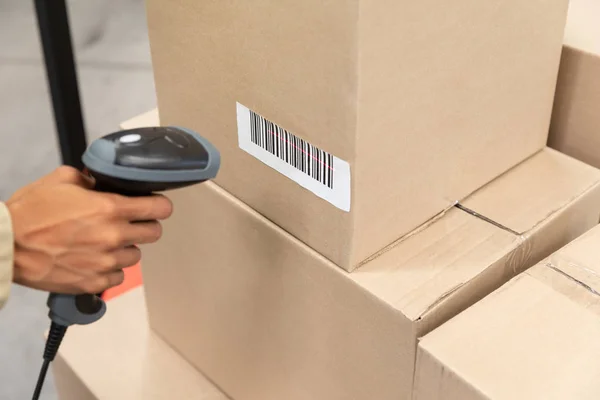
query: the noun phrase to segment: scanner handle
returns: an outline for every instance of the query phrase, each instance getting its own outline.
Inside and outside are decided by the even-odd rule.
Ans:
[[[103,317],[106,311],[106,304],[102,297],[103,293],[93,294],[67,295],[53,293],[48,297],[49,316],[52,321],[62,326],[81,325],[86,325],[95,322]],[[132,186],[138,190],[122,190],[117,179],[114,185],[107,179],[88,170],[89,175],[96,179],[95,191],[110,193],[115,193],[131,197],[147,196],[152,195],[152,191],[147,191],[142,182]]]

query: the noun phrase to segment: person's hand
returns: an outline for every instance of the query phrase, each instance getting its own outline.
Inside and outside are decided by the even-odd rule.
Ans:
[[[161,236],[161,226],[158,221],[169,217],[172,212],[172,204],[166,197],[159,195],[132,198],[113,194],[92,191],[94,181],[71,167],[60,167],[52,173],[16,192],[6,203],[12,218],[15,245],[14,282],[32,288],[52,292],[68,294],[98,293],[121,283],[124,278],[123,269],[137,263],[141,257],[140,250],[134,245],[156,242]]]

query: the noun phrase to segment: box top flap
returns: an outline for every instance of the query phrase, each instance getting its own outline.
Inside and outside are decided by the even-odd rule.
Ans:
[[[523,267],[530,255],[533,246],[525,245],[534,235],[539,240],[547,240],[544,235],[551,236],[548,230],[550,219],[587,191],[598,184],[600,171],[552,150],[544,150],[480,190],[463,203],[482,215],[477,216],[456,208],[450,210],[400,242],[396,246],[372,260],[350,275],[352,279],[400,311],[410,319],[417,320],[436,311],[442,304],[450,300],[459,301],[461,296],[473,296],[472,292],[462,287],[476,280],[478,286],[490,284],[502,277],[509,277]],[[535,235],[542,226],[545,230],[543,235]]]
[[[584,307],[596,310],[595,304],[600,305],[600,225],[561,249],[533,268],[528,271],[528,273]],[[600,308],[597,308],[598,313],[600,317]]]
[[[519,245],[521,239],[515,235],[453,207],[444,215],[417,233],[407,238],[392,249],[350,274],[350,278],[369,290],[413,320],[417,320],[449,296],[456,293],[464,285]]]
[[[149,331],[143,288],[137,288],[108,302],[109,312],[100,320],[89,327],[72,326],[69,330],[68,339],[63,342],[59,355],[72,369],[93,394],[98,398],[125,398],[133,400],[153,398],[196,399],[200,397],[214,399],[228,399],[210,381],[198,372],[163,341]]]
[[[570,0],[569,11],[565,32],[564,43],[568,46],[586,52],[598,55],[600,58],[600,25],[599,21],[600,11],[600,3],[596,0]]]
[[[461,202],[462,205],[520,234],[526,234],[535,228],[543,221],[566,206],[600,181],[600,171],[577,160],[559,153],[552,149],[547,148],[488,184]]]
[[[485,394],[485,398],[533,398],[558,399],[572,398],[585,399],[598,398],[598,371],[600,367],[600,297],[597,291],[600,280],[597,274],[600,266],[600,227],[596,229],[552,257],[557,261],[563,255],[567,256],[559,264],[575,259],[592,272],[586,279],[584,270],[575,279],[560,269],[549,268],[547,260],[518,276],[501,288],[422,339],[419,348],[430,355],[440,367],[453,372],[461,379],[450,379],[442,385],[468,385]],[[419,376],[420,381],[432,383],[431,377]],[[431,373],[431,368],[422,368],[418,374]]]

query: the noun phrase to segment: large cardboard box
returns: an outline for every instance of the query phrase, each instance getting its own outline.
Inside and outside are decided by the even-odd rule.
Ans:
[[[150,330],[147,323],[144,293],[140,287],[109,301],[107,314],[98,322],[86,327],[75,326],[70,328],[63,342],[58,356],[53,364],[53,372],[60,399],[67,400],[227,400],[226,396]]]
[[[600,171],[548,148],[485,187],[461,204],[423,227],[358,270],[349,274],[213,183],[173,192],[174,215],[165,222],[164,237],[159,243],[144,248],[143,270],[151,326],[169,343],[236,400],[290,400],[407,399],[411,392],[418,338],[493,291],[516,274],[526,269],[598,222],[600,205]]]
[[[596,0],[571,0],[558,82],[549,140],[549,145],[565,153],[600,168],[600,3]]]
[[[597,227],[529,270],[523,273],[466,311],[422,339],[419,346],[414,399],[419,400],[565,400],[598,400],[600,396],[600,228]]]
[[[147,0],[148,22],[159,107],[163,124],[188,126],[210,139],[222,152],[223,165],[216,183],[336,264],[350,270],[531,155],[546,146],[567,10],[567,0],[453,1],[349,0],[271,0],[245,1]]]

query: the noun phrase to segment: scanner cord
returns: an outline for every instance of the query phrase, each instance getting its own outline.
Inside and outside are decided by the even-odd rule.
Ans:
[[[44,361],[40,371],[37,384],[33,395],[32,400],[39,400],[50,363],[54,360],[58,352],[58,350],[67,330],[68,327],[52,322],[47,340],[46,341],[43,359]]]

